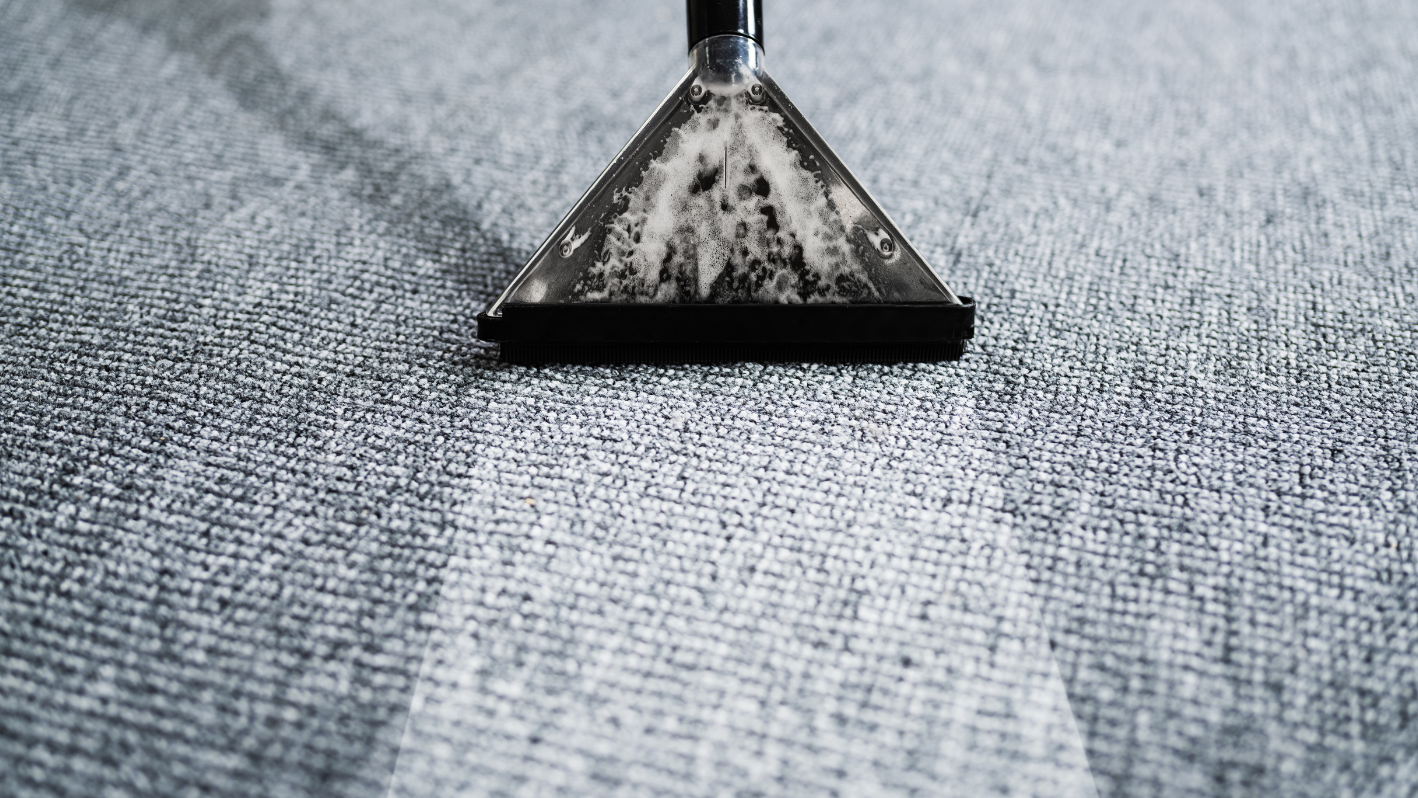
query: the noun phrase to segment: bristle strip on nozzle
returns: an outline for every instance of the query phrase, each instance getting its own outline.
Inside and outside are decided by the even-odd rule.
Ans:
[[[779,363],[794,362],[833,364],[877,364],[958,361],[963,353],[964,341],[939,343],[872,344],[808,343],[774,344],[736,343],[675,344],[604,343],[596,344],[528,343],[510,342],[502,344],[501,359],[505,362],[522,365],[582,364],[605,365],[636,364],[670,365],[745,362]]]

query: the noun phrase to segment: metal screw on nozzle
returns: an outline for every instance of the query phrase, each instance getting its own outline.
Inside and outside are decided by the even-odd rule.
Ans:
[[[749,95],[751,100],[756,103],[764,101],[765,95],[765,90],[761,84],[755,83],[748,90]]]
[[[560,251],[561,257],[565,258],[570,256],[574,250],[573,245],[569,242],[563,242],[560,247]]]
[[[893,240],[889,237],[884,235],[878,243],[879,252],[884,256],[889,257],[894,253],[895,247]]]
[[[705,88],[700,84],[697,83],[692,85],[689,91],[690,98],[694,101],[698,101],[702,99],[706,92]]]

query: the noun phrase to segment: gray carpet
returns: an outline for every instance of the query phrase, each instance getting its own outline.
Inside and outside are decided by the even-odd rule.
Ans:
[[[1418,794],[1418,11],[1412,2],[767,2],[768,69],[954,288],[980,302],[978,336],[958,365],[510,368],[475,338],[474,319],[683,71],[683,10],[673,2],[7,0],[0,4],[0,795],[515,795],[875,795],[1398,796]]]

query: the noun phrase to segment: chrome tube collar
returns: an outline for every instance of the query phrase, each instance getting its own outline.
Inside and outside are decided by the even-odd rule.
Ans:
[[[729,96],[757,86],[764,75],[763,64],[763,50],[754,39],[739,35],[717,35],[702,40],[691,49],[689,55],[689,66],[695,77],[691,93],[702,94],[706,91],[718,96]]]

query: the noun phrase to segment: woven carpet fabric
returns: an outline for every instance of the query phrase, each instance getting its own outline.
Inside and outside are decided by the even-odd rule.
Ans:
[[[959,364],[514,368],[477,340],[475,319],[684,71],[683,9],[665,0],[205,0],[0,0],[0,796],[766,795],[1408,796],[1418,794],[1418,33],[1418,5],[1402,0],[766,2],[767,69],[952,287],[980,303],[977,333]]]

